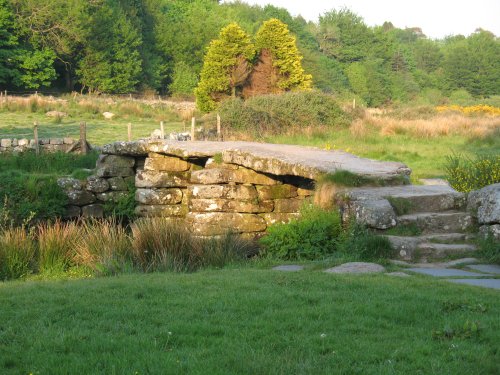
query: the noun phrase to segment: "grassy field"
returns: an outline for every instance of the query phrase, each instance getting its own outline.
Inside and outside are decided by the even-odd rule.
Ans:
[[[260,267],[244,267],[202,271],[191,274],[173,274],[125,275],[117,277],[78,280],[6,282],[0,284],[0,373],[5,374],[440,374],[495,374],[499,373],[500,307],[497,291],[456,285],[423,277],[395,278],[388,276],[335,276],[310,269],[299,273],[281,273]],[[480,331],[464,329],[466,322],[477,322]]]
[[[175,110],[165,104],[149,103],[130,100],[109,100],[98,98],[74,100],[70,99],[58,100],[39,97],[9,99],[8,104],[0,103],[0,138],[33,138],[33,125],[35,121],[39,124],[39,138],[62,137],[79,138],[79,124],[83,121],[87,123],[87,137],[90,143],[97,145],[101,145],[115,141],[127,139],[127,124],[132,123],[132,138],[137,139],[149,136],[156,129],[160,129],[160,121],[164,121],[164,128],[166,133],[183,130],[183,116],[189,118],[190,114]],[[49,111],[59,111],[65,113],[69,116],[52,118],[45,115]],[[101,113],[109,111],[117,115],[111,120],[106,120]]]
[[[447,156],[454,154],[463,154],[469,156],[496,153],[500,150],[500,116],[482,116],[471,117],[454,114],[427,116],[421,119],[398,119],[391,116],[367,116],[362,119],[356,120],[346,129],[311,129],[305,128],[303,132],[296,134],[286,134],[263,137],[265,141],[276,143],[298,144],[318,147],[328,149],[340,149],[361,156],[379,160],[398,161],[407,164],[413,171],[412,176],[415,183],[420,178],[443,177]]]

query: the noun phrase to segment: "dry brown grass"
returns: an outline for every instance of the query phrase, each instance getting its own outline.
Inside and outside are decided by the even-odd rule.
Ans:
[[[366,113],[364,118],[355,120],[350,127],[351,134],[355,137],[362,137],[374,131],[383,136],[402,135],[407,135],[418,138],[430,138],[453,135],[463,136],[469,138],[484,138],[491,136],[500,132],[500,116],[477,116],[473,117],[455,113],[437,114],[431,118],[419,119],[400,119],[394,118],[389,115],[383,116],[374,115],[370,113]]]

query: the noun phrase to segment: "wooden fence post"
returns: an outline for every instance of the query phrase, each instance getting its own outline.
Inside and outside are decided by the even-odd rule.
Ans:
[[[161,138],[162,140],[165,139],[164,126],[164,122],[162,121],[160,122],[160,126]]]
[[[39,143],[38,130],[38,123],[36,122],[34,122],[34,137],[35,149],[36,155],[39,155],[40,151]]]
[[[86,155],[88,151],[86,136],[86,122],[80,122],[80,143],[81,153],[84,155]]]
[[[195,139],[195,126],[196,122],[195,117],[192,117],[191,126],[191,141],[194,141]]]
[[[131,142],[132,138],[132,125],[133,124],[129,123],[127,125],[128,141]]]
[[[217,137],[218,141],[220,141],[222,140],[221,127],[221,119],[219,113],[217,113]]]

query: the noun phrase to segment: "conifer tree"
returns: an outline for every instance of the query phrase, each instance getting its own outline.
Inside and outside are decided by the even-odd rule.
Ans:
[[[207,112],[216,108],[216,102],[222,98],[230,95],[235,97],[237,88],[243,85],[247,78],[250,71],[251,61],[255,54],[255,49],[249,37],[241,28],[237,23],[232,23],[222,29],[218,39],[213,40],[208,47],[200,77],[199,85],[195,90],[197,105],[200,110]]]
[[[301,64],[302,56],[297,47],[295,37],[291,35],[286,24],[277,19],[273,18],[263,23],[256,35],[256,47],[262,54],[264,50],[268,51],[270,54],[276,77],[269,77],[269,82],[275,82],[276,87],[272,88],[275,91],[287,91],[295,89],[307,89],[311,87],[312,76],[305,73]]]

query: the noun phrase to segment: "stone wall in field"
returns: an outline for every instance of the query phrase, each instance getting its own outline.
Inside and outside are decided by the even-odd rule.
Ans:
[[[39,147],[42,152],[68,152],[68,150],[75,149],[79,141],[71,138],[48,138],[39,140]],[[17,153],[35,150],[35,139],[25,139],[27,138],[19,139],[5,138],[0,140],[0,153]]]

